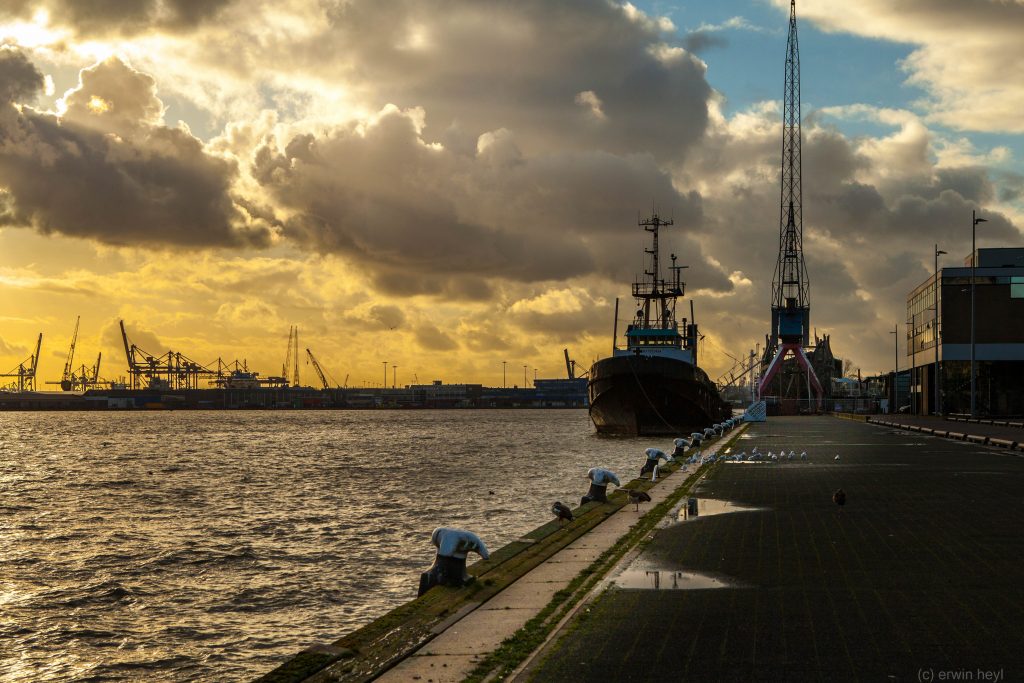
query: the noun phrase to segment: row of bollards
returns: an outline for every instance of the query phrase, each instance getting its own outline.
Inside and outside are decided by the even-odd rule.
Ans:
[[[420,576],[418,596],[422,595],[435,586],[463,587],[470,584],[476,579],[466,571],[467,554],[474,551],[484,559],[489,559],[489,553],[483,541],[474,532],[452,527],[438,527],[433,530],[430,541],[437,549],[433,565]],[[742,422],[742,417],[735,417],[698,432],[691,433],[689,438],[677,438],[673,441],[674,449],[671,457],[660,449],[654,447],[645,449],[645,461],[640,472],[641,477],[651,472],[653,482],[659,477],[661,461],[668,463],[676,462],[690,446],[699,448],[704,441],[717,436],[721,436]],[[588,491],[580,500],[581,506],[591,502],[607,503],[607,487],[611,484],[621,486],[618,476],[609,469],[602,467],[592,467],[586,472],[590,483]],[[561,521],[573,521],[572,511],[558,500],[552,507],[552,513]],[[644,492],[626,488],[630,502],[636,505],[638,511],[640,502],[648,502],[652,499]],[[697,454],[686,461],[688,464],[710,462],[705,458],[701,458],[699,449]]]

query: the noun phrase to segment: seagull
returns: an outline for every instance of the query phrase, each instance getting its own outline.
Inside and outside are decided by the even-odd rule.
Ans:
[[[839,489],[833,494],[832,498],[833,502],[840,507],[844,506],[846,501],[846,494],[842,489]]]
[[[788,455],[789,459],[793,459],[795,456],[795,452],[791,450]]]
[[[834,461],[839,461],[840,459],[840,457],[837,453],[834,458]]]
[[[807,455],[806,451],[803,451],[800,455],[800,459],[803,460],[807,460]]]
[[[570,508],[559,501],[556,501],[551,508],[552,513],[558,518],[561,526],[563,525],[565,521],[572,522],[574,518]]]
[[[776,455],[771,455],[771,459],[774,461],[776,461],[778,460],[778,456]]]
[[[769,451],[767,457],[771,459],[775,459],[776,457],[772,451]]]
[[[629,497],[631,503],[635,504],[637,513],[638,512],[640,502],[651,502],[651,497],[645,492],[626,488],[625,490]]]

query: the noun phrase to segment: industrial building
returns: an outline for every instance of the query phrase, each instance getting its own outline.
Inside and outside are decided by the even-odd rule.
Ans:
[[[976,266],[972,268],[972,255],[966,258],[962,267],[941,268],[907,295],[907,362],[910,372],[909,411],[916,414],[970,414],[972,405],[971,375],[972,349],[975,369],[974,406],[976,415],[1007,416],[1024,416],[1024,248],[991,248],[977,250]],[[903,395],[898,405],[907,405],[908,399]]]

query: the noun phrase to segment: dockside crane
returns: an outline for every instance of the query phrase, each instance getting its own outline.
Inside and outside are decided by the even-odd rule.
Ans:
[[[306,349],[307,359],[307,363],[312,365],[325,390],[330,389],[329,383],[324,371],[319,363],[309,348]]]
[[[171,389],[175,390],[198,389],[200,380],[214,382],[221,378],[221,371],[199,363],[179,352],[169,351],[163,355],[155,356],[138,347],[128,339],[123,320],[119,321],[132,389]]]
[[[36,374],[41,346],[42,334],[41,332],[38,337],[35,352],[8,373],[0,374],[0,378],[17,378],[3,389],[14,390],[21,392],[36,390]]]
[[[812,388],[816,396],[818,409],[822,407],[823,389],[806,354],[809,343],[810,321],[810,286],[802,245],[803,232],[802,215],[802,182],[800,66],[795,0],[791,0],[791,6],[785,65],[779,235],[779,252],[774,274],[771,307],[771,331],[767,336],[758,396],[766,396],[773,379],[781,369],[787,356],[792,355],[798,367],[802,368],[807,378],[807,398],[810,403]],[[779,388],[779,396],[787,393],[785,388]],[[790,398],[798,398],[798,393]]]
[[[286,379],[286,383],[294,387],[300,386],[299,375],[299,351],[298,326],[291,326],[289,332],[288,347],[284,364],[282,370],[282,376]]]
[[[576,368],[577,364],[576,360],[570,358],[568,349],[563,350],[566,366],[568,379],[572,380],[586,378],[590,372],[585,371],[577,376]]]
[[[77,316],[68,354],[61,379],[60,386],[63,391],[71,391],[73,388],[72,374],[73,376],[73,364],[76,345],[80,322],[80,316]]]

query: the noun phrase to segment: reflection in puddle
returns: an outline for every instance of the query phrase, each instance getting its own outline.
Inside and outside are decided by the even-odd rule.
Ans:
[[[661,570],[637,569],[627,569],[613,580],[615,584],[625,589],[682,590],[705,589],[729,587],[731,584],[711,576],[693,572]]]
[[[728,513],[763,510],[765,508],[742,506],[727,500],[696,498],[689,498],[681,505],[677,515],[677,521],[681,522],[690,519]]]

